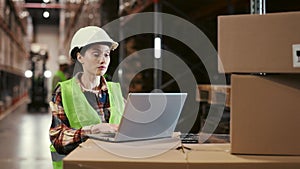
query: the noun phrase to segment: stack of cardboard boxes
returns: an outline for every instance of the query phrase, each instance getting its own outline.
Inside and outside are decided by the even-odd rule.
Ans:
[[[222,16],[218,17],[218,31],[219,71],[225,73],[231,74],[231,153],[236,154],[282,155],[300,155],[300,65],[300,60],[299,56],[300,52],[300,12],[287,12],[285,13],[276,13],[261,15],[244,15]]]

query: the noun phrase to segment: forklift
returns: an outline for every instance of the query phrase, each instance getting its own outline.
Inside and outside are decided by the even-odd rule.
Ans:
[[[42,49],[38,52],[30,51],[30,57],[32,76],[31,80],[30,95],[30,102],[27,106],[27,111],[30,112],[47,111],[48,107],[48,102],[47,95],[48,97],[47,78],[43,75],[46,70],[46,62],[48,58],[48,52]]]

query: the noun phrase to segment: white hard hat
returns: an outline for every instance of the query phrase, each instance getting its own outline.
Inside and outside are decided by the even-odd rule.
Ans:
[[[102,28],[95,26],[86,26],[88,27],[81,28],[75,33],[71,41],[69,53],[70,56],[73,57],[72,54],[73,49],[77,47],[80,48],[90,44],[101,42],[106,42],[111,43],[111,49],[113,50],[117,48],[118,47],[118,43],[112,40],[109,36]]]
[[[69,64],[69,59],[64,55],[60,55],[58,58],[58,64],[60,65]]]

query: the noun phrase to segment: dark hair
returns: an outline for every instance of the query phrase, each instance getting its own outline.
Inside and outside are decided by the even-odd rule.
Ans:
[[[76,56],[79,51],[80,53],[81,49],[81,48],[76,47],[71,51],[71,55],[70,53],[72,59],[75,61],[77,60],[77,56]]]

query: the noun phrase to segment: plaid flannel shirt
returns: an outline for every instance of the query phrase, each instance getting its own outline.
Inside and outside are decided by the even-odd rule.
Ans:
[[[85,131],[81,128],[79,129],[75,129],[70,127],[70,123],[64,111],[64,108],[62,102],[61,89],[59,85],[54,91],[52,99],[53,104],[51,109],[52,115],[52,121],[51,126],[49,131],[51,144],[52,143],[59,154],[68,154],[77,147],[81,143],[87,140],[87,136],[85,136],[85,132],[89,132],[90,131]],[[78,79],[79,79],[80,75],[77,75],[76,80],[84,94],[88,98],[95,98],[93,99],[87,99],[91,105],[97,112],[103,122],[108,122],[109,118],[109,110],[110,104],[109,106],[108,92],[105,78],[101,77],[100,85],[95,88],[91,90],[85,89]],[[92,95],[93,97],[89,97]]]

